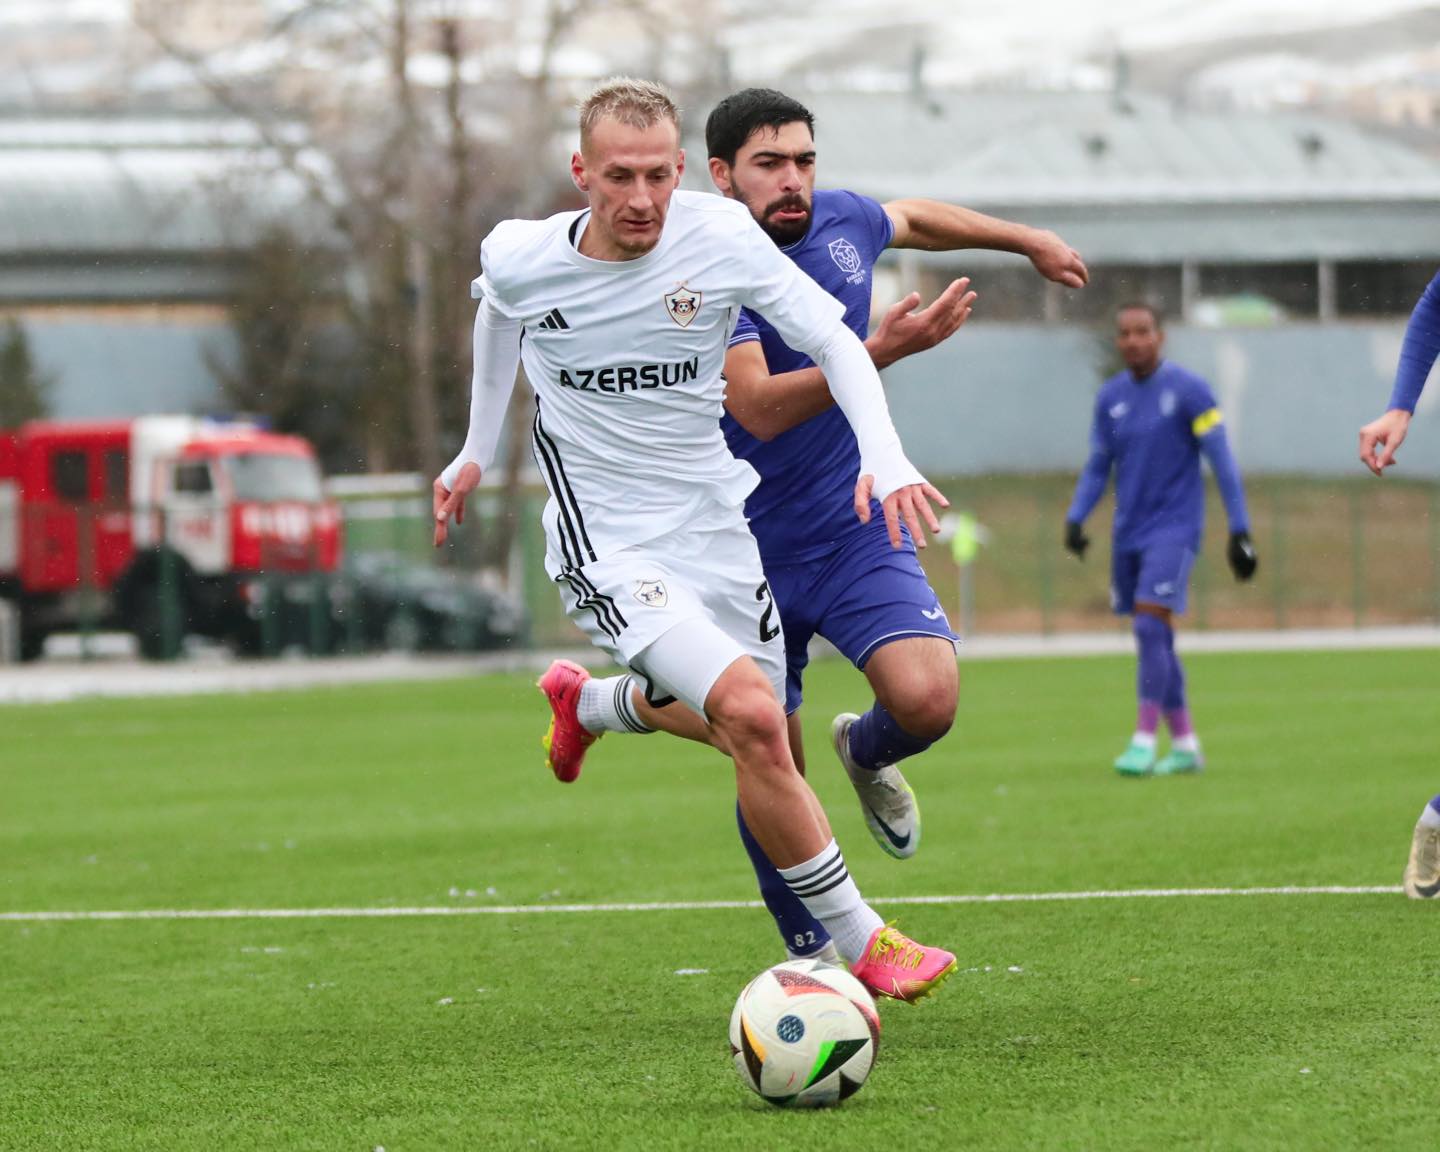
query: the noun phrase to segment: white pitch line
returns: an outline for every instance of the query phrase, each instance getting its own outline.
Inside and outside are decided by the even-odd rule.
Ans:
[[[668,902],[566,904],[490,906],[448,906],[263,909],[163,909],[0,912],[0,921],[17,922],[182,920],[313,919],[444,917],[490,915],[628,913],[746,909],[764,907],[760,901],[676,901]],[[1400,885],[1377,886],[1309,886],[1178,888],[1027,893],[962,894],[877,898],[870,902],[879,905],[949,905],[1236,896],[1393,895],[1403,892]]]

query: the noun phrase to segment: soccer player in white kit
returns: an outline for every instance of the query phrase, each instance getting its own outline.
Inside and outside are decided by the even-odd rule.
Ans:
[[[683,169],[678,110],[662,88],[622,77],[602,84],[581,106],[579,149],[570,170],[590,207],[540,221],[504,221],[482,243],[470,424],[465,446],[434,484],[437,546],[493,459],[518,361],[537,395],[532,448],[550,494],[544,514],[547,570],[560,588],[567,613],[606,654],[642,677],[655,701],[677,698],[706,717],[735,762],[740,807],[750,828],[791,889],[826,927],[853,973],[877,994],[910,1001],[929,994],[956,966],[953,953],[917,944],[884,922],[860,897],[819,803],[790,756],[784,712],[785,665],[780,625],[742,509],[757,474],[730,454],[720,428],[726,344],[742,305],[757,312],[821,367],[860,444],[861,463],[897,539],[902,518],[913,534],[938,527],[930,501],[946,502],[905,458],[877,375],[861,341],[843,324],[843,307],[781,253],[738,201],[676,190]]]

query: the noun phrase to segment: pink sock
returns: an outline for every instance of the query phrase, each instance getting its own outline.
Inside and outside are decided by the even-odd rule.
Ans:
[[[1171,734],[1172,738],[1183,737],[1192,735],[1194,731],[1188,708],[1169,709],[1164,713],[1166,722]]]
[[[1161,714],[1161,707],[1159,703],[1151,701],[1141,700],[1139,704],[1136,728],[1137,732],[1153,736],[1157,731]]]

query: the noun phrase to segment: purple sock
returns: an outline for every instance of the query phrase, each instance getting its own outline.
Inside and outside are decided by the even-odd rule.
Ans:
[[[851,757],[859,766],[871,770],[877,770],[924,751],[934,743],[934,739],[918,737],[904,730],[892,715],[876,700],[871,709],[850,725],[849,733],[849,749]]]
[[[1153,735],[1157,730],[1170,675],[1171,659],[1166,640],[1171,631],[1161,619],[1147,614],[1136,614],[1133,621],[1133,631],[1136,639],[1138,660],[1137,677],[1137,693],[1139,704],[1137,719],[1137,732]]]
[[[755,871],[762,898],[774,919],[788,950],[798,955],[810,955],[819,951],[830,941],[830,934],[789,887],[748,828],[737,802],[736,815],[740,834]]]
[[[1429,807],[1438,814],[1440,814],[1440,795],[1436,795],[1429,803]]]
[[[1194,730],[1187,704],[1185,673],[1174,646],[1174,630],[1167,627],[1167,648],[1170,664],[1163,705],[1165,718],[1173,738],[1192,735]]]

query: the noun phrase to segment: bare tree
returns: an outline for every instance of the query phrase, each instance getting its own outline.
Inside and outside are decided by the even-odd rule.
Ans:
[[[563,68],[566,47],[578,42],[603,43],[616,71],[644,72],[689,94],[712,96],[728,75],[720,42],[728,21],[760,0],[681,6],[662,0],[552,0],[478,8],[458,0],[296,0],[253,47],[269,55],[266,68],[244,72],[225,57],[207,57],[173,41],[162,26],[144,27],[165,55],[186,65],[196,84],[215,104],[253,125],[274,170],[296,181],[323,224],[324,240],[339,256],[330,295],[355,344],[350,429],[370,470],[414,468],[433,476],[458,440],[468,406],[470,304],[464,287],[478,271],[479,238],[505,216],[540,216],[580,202],[559,159],[574,119],[563,111],[598,77]],[[502,514],[483,539],[486,561],[502,569],[515,541],[526,473],[533,403],[527,388],[512,402],[502,476]]]

